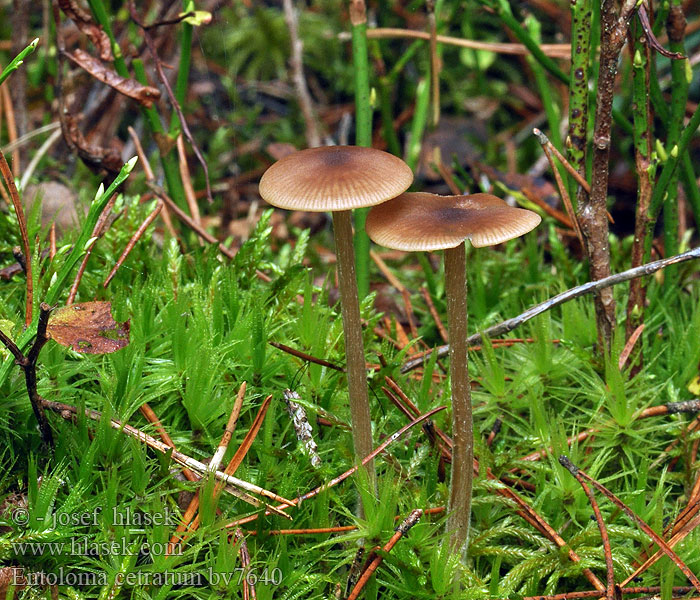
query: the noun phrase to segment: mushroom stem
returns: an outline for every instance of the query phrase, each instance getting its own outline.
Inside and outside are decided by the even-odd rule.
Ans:
[[[362,330],[355,270],[351,214],[349,211],[333,211],[333,217],[341,307],[347,365],[347,373],[354,449],[357,463],[373,451],[371,423]],[[365,465],[373,490],[376,482],[373,460]]]
[[[467,295],[466,272],[466,251],[464,241],[456,247],[445,249],[445,286],[450,343],[450,373],[452,404],[452,429],[453,443],[450,491],[448,507],[447,533],[450,537],[450,545],[455,552],[465,555],[468,542],[471,507],[473,472],[473,432],[467,349]]]

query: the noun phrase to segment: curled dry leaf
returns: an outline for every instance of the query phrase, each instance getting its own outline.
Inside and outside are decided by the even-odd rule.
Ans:
[[[76,304],[56,310],[52,315],[48,324],[47,331],[53,340],[60,344],[71,348],[75,351],[90,354],[103,354],[115,352],[129,344],[129,322],[116,323],[111,314],[111,301],[95,301]]]
[[[81,49],[77,49],[72,52],[64,52],[67,57],[95,78],[105,84],[113,88],[124,95],[135,100],[147,108],[150,108],[154,102],[160,98],[160,92],[157,88],[143,85],[134,79],[122,77],[113,70],[107,67],[99,60]]]
[[[65,15],[73,21],[80,31],[86,35],[99,51],[100,58],[105,61],[113,61],[113,55],[109,38],[102,28],[93,20],[92,15],[73,0],[59,0],[58,3]]]

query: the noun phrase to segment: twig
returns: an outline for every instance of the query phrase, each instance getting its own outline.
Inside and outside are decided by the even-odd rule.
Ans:
[[[291,0],[283,0],[283,6],[285,21],[289,30],[291,50],[290,62],[292,73],[292,78],[297,98],[305,123],[305,132],[307,144],[310,148],[320,146],[321,140],[318,130],[318,125],[311,97],[304,77],[303,56],[303,44],[298,35],[298,18]]]
[[[670,265],[700,258],[700,246],[679,255],[656,261],[616,274],[572,288],[528,309],[519,315],[488,328],[481,332],[468,337],[468,344],[473,345],[483,340],[509,332],[536,316],[556,306],[583,295],[593,293],[611,286],[628,281],[635,278],[649,275]],[[443,345],[414,359],[407,361],[401,368],[401,373],[406,373],[422,365],[429,357],[432,352],[437,352],[438,358],[445,356],[449,353],[449,345]]]
[[[172,448],[149,435],[128,424],[113,418],[109,420],[110,427],[123,432],[127,435],[141,441],[150,447],[164,454],[171,456],[174,461],[197,472],[202,475],[206,475],[209,471],[206,465]],[[242,492],[237,488],[269,498],[287,505],[292,505],[290,501],[270,491],[217,470],[213,475],[218,479],[226,484],[226,490],[241,499],[255,506],[261,506],[261,502],[248,494]],[[57,402],[42,400],[42,406],[59,413],[67,412],[76,415],[80,412],[77,407]],[[98,421],[102,419],[102,413],[85,407],[84,413],[88,418]],[[269,509],[278,514],[282,512],[262,502]],[[282,516],[289,517],[284,514]]]
[[[611,492],[601,484],[581,470],[564,455],[559,457],[559,462],[573,474],[578,480],[579,476],[591,484],[636,522],[638,526],[643,530],[678,567],[700,593],[700,580],[675,553],[659,535],[650,527],[633,511]]]
[[[42,404],[45,400],[38,394],[37,387],[36,367],[40,351],[48,340],[47,329],[48,321],[52,308],[43,302],[40,306],[40,311],[35,340],[26,357],[20,349],[5,333],[0,330],[0,340],[14,356],[17,363],[23,370],[28,394],[34,413],[38,423],[43,443],[50,447],[53,445],[53,436],[45,413]]]
[[[483,50],[501,54],[526,55],[530,52],[523,44],[511,43],[485,42],[441,35],[436,35],[436,41],[440,43],[478,50]],[[371,39],[396,38],[405,38],[430,40],[431,35],[427,32],[396,28],[369,28],[366,36]],[[570,58],[571,48],[570,44],[542,44],[541,48],[545,55],[555,58]]]
[[[610,261],[606,204],[607,199],[613,99],[618,58],[626,38],[629,22],[637,5],[636,0],[624,0],[618,14],[615,8],[616,0],[603,0],[600,11],[601,23],[600,63],[596,99],[596,108],[593,141],[592,181],[590,194],[578,207],[580,225],[585,241],[585,247],[590,263],[591,280],[600,280],[610,276]],[[599,347],[609,348],[615,325],[615,303],[612,291],[605,287],[597,290],[595,302]]]
[[[31,253],[25,216],[16,186],[15,186],[13,174],[9,166],[3,153],[0,151],[0,171],[9,191],[17,218],[22,242],[25,261],[24,270],[26,274],[26,300],[25,325],[29,327],[33,318],[33,281],[31,259]]]
[[[257,598],[254,584],[247,575],[251,564],[249,551],[245,537],[240,529],[238,527],[234,532],[234,538],[239,544],[239,555],[244,576],[243,579],[243,600],[254,600]]]
[[[382,549],[387,554],[409,530],[416,524],[423,514],[423,509],[415,509],[396,529],[395,533]],[[360,577],[347,599],[348,600],[355,600],[359,595],[369,579],[379,566],[384,558],[380,555],[376,555],[370,563]]]
[[[155,208],[145,219],[130,239],[116,263],[103,283],[103,288],[107,287],[115,275],[118,270],[124,262],[133,248],[145,232],[161,211],[164,205],[160,198]]]
[[[271,400],[271,396],[268,396],[262,403],[254,420],[244,439],[234,455],[230,460],[224,472],[232,476],[236,471],[250,448],[259,431],[262,424]],[[181,534],[187,529],[190,535],[198,528],[200,521],[200,517],[196,514],[200,504],[199,491],[194,497],[187,508],[181,522],[171,538],[170,545],[174,548],[177,544],[185,541],[186,536]],[[214,489],[214,494],[217,495],[221,492],[222,486],[218,481]]]
[[[344,368],[323,359],[318,358],[278,342],[271,341],[269,344],[274,347],[303,360],[329,368],[336,371],[345,372]]]

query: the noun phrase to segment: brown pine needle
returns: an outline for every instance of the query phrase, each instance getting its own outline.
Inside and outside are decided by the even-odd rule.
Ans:
[[[159,199],[155,208],[146,218],[139,227],[127,244],[124,250],[105,280],[103,284],[103,288],[107,287],[136,244],[161,211],[164,205],[161,199]]]
[[[533,132],[537,137],[548,160],[558,188],[563,203],[577,237],[582,248],[584,248],[584,241],[578,220],[569,196],[566,186],[552,157],[552,152],[557,150],[554,146],[544,134],[539,129],[535,128]],[[567,170],[576,171],[569,164]]]
[[[140,406],[140,411],[145,418],[153,425],[163,442],[175,450],[177,449],[173,441],[163,426],[160,420],[147,402]],[[192,482],[197,481],[201,478],[194,474],[190,469],[184,468],[182,471],[185,478]]]
[[[599,507],[592,492],[579,471],[571,471],[572,474],[580,484],[590,503],[601,535],[606,566],[607,583],[606,594],[606,600],[615,600],[615,586],[614,569],[610,541],[606,527]]]
[[[95,225],[91,236],[94,240],[87,249],[77,272],[70,290],[66,305],[69,306],[74,302],[77,295],[77,291],[93,249],[99,238],[103,235],[106,230],[106,226],[109,216],[116,201],[117,195],[115,194],[108,201],[100,215]]]
[[[220,443],[209,465],[211,471],[216,471],[219,467],[227,449],[234,431],[242,406],[247,385],[247,382],[244,381],[240,387]]]
[[[437,327],[439,333],[442,339],[445,343],[449,343],[448,333],[438,314],[427,287],[422,287],[421,292],[431,315]]]
[[[381,550],[388,554],[402,537],[416,524],[423,514],[423,509],[415,509],[397,528],[394,534]],[[372,560],[360,577],[347,599],[348,600],[356,600],[369,579],[379,566],[384,558],[378,553]]]
[[[638,326],[630,336],[625,345],[619,357],[618,363],[618,367],[621,371],[623,369],[635,345],[645,328],[645,324],[642,324]]]
[[[662,538],[625,504],[604,486],[581,470],[575,465],[565,456],[559,456],[559,462],[568,469],[574,477],[581,477],[591,484],[608,498],[612,502],[626,513],[660,548],[676,565],[700,593],[700,580],[675,553]]]
[[[439,406],[421,415],[386,438],[383,443],[376,448],[367,456],[362,459],[361,466],[363,466],[372,460],[386,449],[390,445],[400,438],[403,434],[415,426],[432,417],[437,413],[445,409],[445,406]],[[358,470],[359,466],[356,465],[342,474],[314,489],[294,499],[293,506],[296,506],[303,502],[340,483],[352,475]],[[260,517],[257,513],[237,520],[226,525],[227,528],[233,528],[256,520]],[[287,506],[281,506],[277,508],[287,509]]]
[[[259,431],[272,398],[271,394],[265,399],[260,407],[251,427],[244,438],[243,442],[229,462],[223,473],[233,475],[237,470],[248,451]],[[181,522],[172,537],[170,543],[173,546],[185,541],[188,536],[179,535],[187,529],[189,536],[198,529],[200,519],[197,513],[200,502],[199,496],[197,493],[193,498],[184,514]],[[214,495],[220,494],[222,487],[221,483],[218,481],[214,489]],[[277,514],[281,512],[276,507],[273,512]],[[290,517],[284,513],[281,513],[287,518]]]

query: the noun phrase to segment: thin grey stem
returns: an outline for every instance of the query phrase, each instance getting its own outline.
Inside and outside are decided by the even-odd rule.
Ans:
[[[552,308],[575,298],[588,294],[594,293],[602,289],[640,277],[647,276],[668,266],[686,261],[700,258],[700,246],[675,256],[645,264],[599,280],[589,282],[566,291],[528,309],[519,315],[488,328],[467,338],[467,344],[471,346],[481,342],[485,339],[489,339],[511,331],[536,316]],[[419,357],[408,361],[401,368],[401,373],[406,373],[420,366],[429,359],[432,353],[427,353]],[[438,358],[446,356],[449,352],[449,345],[442,345],[432,351],[437,352]]]

